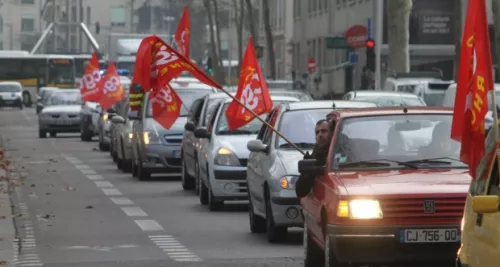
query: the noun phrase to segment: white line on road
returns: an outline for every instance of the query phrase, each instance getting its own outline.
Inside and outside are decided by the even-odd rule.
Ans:
[[[162,231],[164,230],[162,226],[155,220],[135,220],[135,223],[144,231]]]
[[[132,205],[134,204],[129,198],[123,197],[110,197],[111,200],[117,205]]]
[[[91,169],[82,169],[80,170],[83,174],[87,175],[92,174],[96,174],[96,171],[95,171]]]
[[[184,246],[173,237],[170,235],[149,235],[150,239],[161,249],[165,252],[168,257],[175,261],[196,262],[201,261],[201,258],[192,253],[188,248]]]
[[[75,165],[75,167],[81,170],[86,169],[91,169],[91,167],[87,165]]]
[[[103,178],[103,176],[102,175],[98,175],[94,174],[95,175],[87,175],[87,179],[88,178],[91,180],[102,180]]]
[[[106,181],[94,181],[94,183],[95,183],[97,187],[101,188],[104,187],[113,187],[113,186],[110,182]]]
[[[122,194],[118,189],[114,188],[101,188],[101,189],[104,193],[105,195],[110,196],[115,196],[122,195]]]
[[[148,215],[139,207],[121,207],[121,209],[128,215],[126,216],[133,217],[145,217]]]

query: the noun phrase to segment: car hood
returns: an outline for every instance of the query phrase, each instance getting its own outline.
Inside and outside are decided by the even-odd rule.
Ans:
[[[431,195],[436,194],[456,194],[467,194],[471,179],[468,173],[468,169],[452,169],[430,170],[406,170],[377,171],[371,172],[341,172],[338,177],[344,185],[348,195],[418,195],[427,194]]]
[[[247,147],[247,143],[251,140],[256,139],[257,135],[254,134],[250,135],[217,135],[217,142],[218,146],[216,146],[217,149],[221,147],[227,148],[233,152],[238,158],[243,159],[248,159],[250,152]]]
[[[81,110],[81,106],[79,105],[57,105],[53,106],[48,106],[43,108],[42,113],[49,113],[62,112],[79,113]]]
[[[285,171],[288,175],[299,175],[298,168],[298,161],[302,160],[304,156],[298,151],[294,149],[295,150],[279,150],[277,151],[277,155],[279,158],[284,167]],[[308,152],[311,153],[311,151]]]
[[[145,121],[145,129],[156,131],[158,135],[162,136],[166,134],[173,135],[183,135],[184,131],[184,127],[187,121],[187,117],[179,117],[171,127],[170,129],[166,129],[152,118],[147,118]]]

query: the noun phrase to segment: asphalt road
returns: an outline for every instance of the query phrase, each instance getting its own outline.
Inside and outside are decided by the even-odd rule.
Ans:
[[[77,135],[64,134],[55,138],[38,139],[37,119],[34,109],[1,109],[0,114],[0,135],[4,138],[9,156],[17,170],[15,176],[24,184],[17,187],[13,196],[17,216],[15,220],[18,238],[14,244],[17,266],[77,267],[81,266],[108,267],[204,266],[225,267],[302,266],[302,231],[298,229],[291,234],[287,243],[276,245],[268,244],[264,236],[251,234],[249,230],[246,205],[231,205],[227,210],[219,212],[209,212],[206,207],[200,205],[195,193],[187,193],[182,190],[180,182],[162,179],[140,183],[129,174],[124,174],[117,170],[108,153],[98,151],[96,142],[83,143]]]

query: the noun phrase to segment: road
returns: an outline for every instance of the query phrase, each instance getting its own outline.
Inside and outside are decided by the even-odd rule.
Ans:
[[[264,236],[251,234],[249,230],[247,205],[231,205],[227,210],[219,212],[209,212],[206,207],[200,205],[195,193],[183,192],[179,181],[158,178],[152,181],[139,182],[130,175],[117,170],[108,153],[98,151],[96,142],[83,143],[77,135],[62,135],[55,138],[38,139],[37,120],[34,109],[15,110],[3,109],[0,113],[0,134],[4,139],[9,156],[16,169],[12,177],[24,183],[16,188],[13,198],[16,216],[15,220],[19,238],[14,244],[17,266],[77,267],[81,266],[106,267],[205,266],[229,267],[262,266],[303,266],[302,233],[300,229],[291,234],[287,243],[275,245],[268,243]]]

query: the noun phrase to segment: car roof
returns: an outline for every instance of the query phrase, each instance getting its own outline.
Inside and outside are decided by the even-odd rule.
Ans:
[[[173,89],[178,90],[205,90],[209,91],[216,92],[216,90],[215,88],[205,84],[197,82],[198,83],[193,83],[189,82],[185,83],[181,82],[171,81],[170,84]]]
[[[335,110],[334,114],[340,115],[341,118],[356,117],[362,117],[382,115],[395,115],[406,114],[414,114],[453,114],[453,109],[451,108],[423,106],[417,107],[397,107],[369,108],[349,109],[345,109]]]
[[[292,110],[315,109],[326,109],[324,108],[331,109],[355,108],[359,108],[378,107],[375,103],[370,102],[358,101],[334,100],[324,100],[320,101],[313,101],[295,102],[283,104],[285,105],[287,110]]]
[[[40,91],[45,90],[59,90],[59,88],[57,87],[42,87],[39,89]]]
[[[378,91],[371,90],[373,91],[359,90],[355,90],[357,91],[352,91],[355,95],[356,96],[368,96],[372,95],[377,96],[393,96],[408,97],[417,98],[420,97],[416,95],[411,93],[403,92],[399,92],[381,91],[376,90]]]
[[[64,93],[67,92],[80,92],[80,89],[74,89],[76,88],[69,89],[65,89],[67,88],[63,89],[55,90],[55,91]]]
[[[18,85],[18,86],[22,87],[22,84],[20,82],[14,81],[2,81],[1,83],[0,81],[0,85]]]
[[[282,96],[275,96],[271,95],[271,99],[274,101],[286,101],[295,102],[299,102],[300,100],[294,97]],[[225,100],[224,103],[229,103],[233,101],[233,99],[231,98],[229,98]]]
[[[221,92],[217,92],[217,93],[210,94],[208,95],[208,99],[214,99],[225,98],[229,98],[229,96],[225,93]],[[234,96],[237,93],[235,92],[230,92],[230,94]]]

